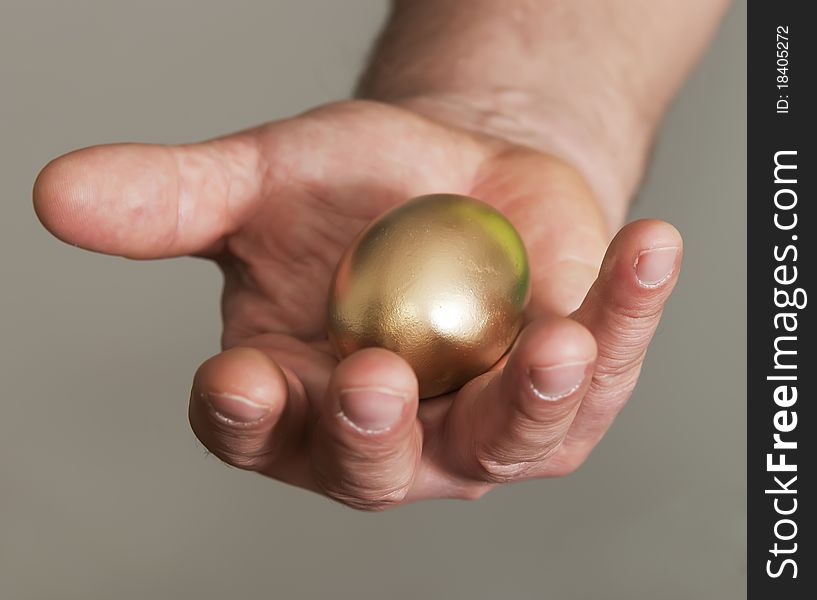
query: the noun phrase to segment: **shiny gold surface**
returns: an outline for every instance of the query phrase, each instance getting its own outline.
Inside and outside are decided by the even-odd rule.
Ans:
[[[328,327],[329,339],[341,357],[365,347],[382,347],[397,353],[413,367],[419,379],[421,398],[432,397],[455,389],[490,368],[508,349],[521,327],[523,309],[528,297],[529,275],[526,254],[522,241],[510,222],[492,207],[472,198],[451,194],[435,194],[416,198],[382,215],[359,234],[340,260],[330,290]]]

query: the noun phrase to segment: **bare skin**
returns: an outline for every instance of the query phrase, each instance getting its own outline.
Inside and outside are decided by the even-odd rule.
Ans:
[[[550,134],[533,144],[479,116],[490,95],[474,93],[474,102],[459,104],[465,92],[395,92],[392,83],[378,89],[377,59],[359,94],[387,101],[359,100],[326,105],[293,118],[204,143],[181,146],[118,145],[89,148],[60,157],[45,167],[34,186],[35,210],[45,226],[59,238],[86,249],[140,259],[190,255],[212,258],[225,273],[223,351],[203,364],[194,378],[189,419],[198,439],[225,462],[327,495],[356,508],[378,510],[416,499],[446,497],[477,498],[498,484],[529,478],[565,475],[579,466],[609,427],[634,388],[648,344],[679,273],[682,241],[676,229],[661,221],[639,221],[626,226],[609,242],[638,177],[609,165],[603,178],[589,175],[569,156],[582,142]],[[339,362],[328,346],[325,333],[326,298],[331,274],[343,250],[363,226],[383,211],[411,197],[432,192],[468,193],[494,205],[516,225],[528,247],[532,270],[532,294],[526,326],[511,352],[493,369],[452,394],[418,403],[416,378],[404,360],[382,349],[366,349]],[[613,172],[622,179],[599,195]],[[635,145],[641,153],[649,144],[649,133]],[[613,160],[602,150],[591,161]],[[710,31],[719,14],[712,10]],[[391,404],[372,404],[373,396]]]

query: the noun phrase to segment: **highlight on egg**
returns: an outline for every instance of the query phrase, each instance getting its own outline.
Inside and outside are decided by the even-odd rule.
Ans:
[[[328,316],[328,338],[341,358],[365,347],[380,347],[395,352],[410,364],[418,377],[421,399],[455,390],[492,367],[510,347],[522,326],[524,309],[529,296],[529,269],[525,247],[515,228],[498,210],[476,199],[458,194],[434,194],[417,197],[382,214],[358,235],[340,259],[330,286]]]

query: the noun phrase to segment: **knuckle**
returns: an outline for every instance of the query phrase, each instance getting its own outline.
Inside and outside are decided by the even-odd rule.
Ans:
[[[382,511],[404,503],[413,483],[420,455],[422,441],[420,437],[407,444],[389,444],[385,440],[353,439],[343,435],[332,437],[329,444],[325,439],[313,446],[312,469],[314,480],[319,490],[328,497],[349,507],[363,511]]]
[[[617,391],[634,387],[641,369],[641,358],[626,359],[621,361],[610,361],[606,363],[596,371],[593,381],[605,388],[614,387]]]
[[[274,441],[266,440],[242,440],[222,439],[215,454],[222,460],[240,469],[251,471],[260,471],[273,462],[278,453],[278,446]]]
[[[663,298],[648,297],[636,302],[621,302],[612,309],[617,318],[631,322],[650,322],[657,321],[660,317],[663,311],[664,305]]]
[[[238,427],[231,423],[227,423],[208,412],[191,411],[188,418],[191,429],[196,437],[210,453],[229,465],[243,470],[260,471],[267,467],[282,451],[282,439],[276,436],[263,435],[256,427]]]
[[[357,487],[348,488],[328,487],[322,486],[324,493],[334,500],[351,508],[364,512],[381,512],[399,505],[403,504],[408,493],[409,486],[405,485],[386,491],[381,491]]]
[[[617,307],[609,310],[604,322],[604,328],[613,333],[624,343],[631,346],[640,346],[650,339],[660,319],[663,307],[647,312],[641,309]]]
[[[265,468],[268,463],[268,455],[264,454],[249,454],[222,448],[213,448],[208,451],[229,466],[248,471],[259,471]]]
[[[547,461],[559,451],[564,440],[565,431],[561,427],[549,425],[545,430],[539,423],[534,429],[522,427],[517,422],[517,428],[506,433],[499,444],[482,443],[476,447],[473,453],[473,462],[476,467],[476,476],[481,481],[498,484],[516,480],[529,479],[537,476]]]
[[[600,348],[595,370],[591,386],[596,386],[604,389],[613,388],[617,391],[626,390],[631,391],[637,381],[646,353],[646,347],[625,347],[614,348]]]
[[[354,475],[349,469],[343,468],[340,473],[335,469],[326,469],[314,466],[314,479],[320,492],[332,499],[351,508],[367,512],[382,511],[404,503],[413,482],[410,475],[398,480],[382,478],[362,474]]]
[[[475,462],[478,472],[479,479],[491,483],[499,484],[508,482],[522,477],[529,473],[535,463],[524,461],[515,461],[499,458],[491,451],[484,449],[479,449],[476,454],[475,458]]]
[[[222,459],[229,464],[243,470],[252,471],[260,471],[266,464],[266,458],[261,456],[257,456],[236,454]]]
[[[193,426],[193,432],[209,453],[215,456],[228,465],[247,471],[261,471],[271,464],[278,454],[278,446],[274,441],[245,439],[238,437],[221,434],[216,436],[210,431],[203,432],[200,428]]]

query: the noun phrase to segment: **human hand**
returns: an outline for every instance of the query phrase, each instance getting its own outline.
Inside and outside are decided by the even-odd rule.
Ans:
[[[640,221],[623,228],[608,247],[608,226],[584,176],[554,157],[497,138],[446,125],[397,106],[357,101],[327,105],[299,116],[208,142],[183,146],[117,145],[84,149],[54,160],[40,174],[34,188],[35,208],[44,225],[59,238],[86,249],[140,259],[192,255],[212,258],[224,272],[222,352],[204,363],[195,376],[189,410],[191,427],[205,446],[225,462],[324,494],[356,508],[381,509],[412,500],[439,497],[477,498],[501,482],[568,474],[580,465],[611,424],[635,385],[645,352],[680,268],[681,238],[670,225],[656,221]],[[406,362],[384,349],[366,349],[338,362],[325,339],[325,317],[329,280],[342,251],[369,221],[391,207],[414,196],[438,192],[466,193],[494,205],[514,223],[528,248],[531,271],[531,299],[526,312],[527,324],[510,353],[497,366],[454,393],[417,403],[417,380]]]

